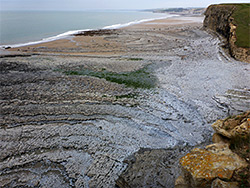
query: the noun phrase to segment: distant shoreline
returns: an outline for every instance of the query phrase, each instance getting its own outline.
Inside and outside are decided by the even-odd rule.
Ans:
[[[0,49],[2,50],[11,48],[15,48],[20,47],[34,45],[49,42],[61,39],[65,39],[74,35],[81,32],[94,30],[101,29],[117,29],[125,27],[132,25],[139,24],[145,22],[161,19],[169,18],[171,17],[180,16],[177,14],[166,14],[161,17],[136,20],[125,23],[116,24],[104,26],[105,27],[96,28],[92,28],[75,30],[71,30],[61,33],[57,35],[44,38],[40,40],[38,40],[23,42],[19,43],[19,42],[12,44],[0,44]],[[165,13],[160,13],[163,14]]]
[[[87,41],[83,40],[80,36],[77,36],[78,33],[83,33],[87,31],[98,31],[96,30],[87,30],[83,31],[79,31],[75,33],[71,33],[70,35],[66,35],[60,38],[53,38],[53,40],[30,43],[26,43],[26,45],[14,46],[16,45],[9,45],[11,48],[1,50],[1,55],[6,55],[16,53],[38,53],[42,52],[42,53],[51,51],[53,53],[59,53],[57,49],[64,48],[80,48],[78,47],[82,45],[84,46],[85,45]],[[131,22],[123,25],[119,27],[115,26],[109,26],[102,28],[105,29],[109,30],[118,29],[125,29],[129,28],[140,29],[149,27],[149,28],[153,27],[154,28],[163,27],[164,25],[168,26],[172,25],[187,24],[198,23],[202,23],[204,18],[203,16],[179,16],[176,15],[171,17],[154,19],[142,20],[135,23],[136,22]],[[99,40],[98,37],[94,36],[93,40]],[[71,53],[75,54],[75,52],[70,52],[66,54],[71,54]],[[77,54],[83,54],[78,52]]]

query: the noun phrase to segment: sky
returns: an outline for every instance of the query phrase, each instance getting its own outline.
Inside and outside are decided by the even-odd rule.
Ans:
[[[110,10],[133,9],[147,9],[162,8],[185,7],[206,7],[211,4],[226,3],[240,3],[244,2],[246,3],[250,3],[250,0],[246,1],[247,0],[0,0],[0,10]]]

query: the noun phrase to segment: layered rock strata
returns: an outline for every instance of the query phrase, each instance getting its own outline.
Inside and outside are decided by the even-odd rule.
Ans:
[[[236,59],[241,61],[250,63],[250,48],[248,47],[244,47],[237,45],[236,44],[237,39],[236,32],[237,27],[238,27],[234,20],[236,19],[233,16],[234,11],[237,9],[237,5],[226,5],[220,4],[222,5],[212,5],[208,7],[205,13],[204,27],[212,30],[217,32],[218,33],[222,36],[226,38],[229,48],[230,54]],[[249,29],[248,32],[249,34]]]
[[[19,53],[29,49],[30,55],[25,54],[16,56],[12,55],[0,58],[0,106],[1,110],[0,123],[0,185],[4,187],[104,187],[115,187],[116,180],[129,165],[124,160],[129,161],[127,157],[134,153],[138,162],[131,163],[144,168],[146,176],[140,175],[140,168],[132,174],[135,182],[128,182],[129,173],[122,178],[131,186],[140,183],[141,187],[173,187],[175,178],[178,174],[177,166],[179,157],[187,153],[186,145],[192,146],[203,143],[210,138],[211,128],[209,123],[233,113],[240,112],[249,107],[250,102],[249,74],[250,64],[236,62],[232,59],[228,60],[222,53],[218,46],[219,40],[201,29],[202,23],[192,24],[181,24],[168,26],[164,24],[154,25],[149,23],[141,28],[133,28],[121,30],[101,36],[78,36],[71,40],[64,40],[66,46],[53,46],[47,47],[43,45],[21,48]],[[115,74],[140,70],[146,66],[158,78],[157,87],[149,90],[129,88],[122,85],[92,76],[80,75],[68,75],[59,70],[70,72],[88,70],[95,72],[107,71]],[[149,155],[154,159],[159,159],[156,163],[140,158]],[[68,43],[76,44],[77,38],[83,45],[68,47]],[[152,165],[161,175],[153,174]],[[149,152],[140,148],[148,148],[157,151]],[[143,160],[145,165],[140,165]],[[149,168],[145,168],[146,162]]]

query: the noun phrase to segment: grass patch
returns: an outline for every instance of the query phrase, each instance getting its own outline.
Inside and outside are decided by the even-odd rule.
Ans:
[[[236,34],[237,40],[235,44],[239,47],[248,48],[250,48],[250,4],[239,4],[234,6],[236,6],[236,8],[234,12],[233,12],[232,16],[234,19],[234,24],[237,25],[236,32]]]
[[[156,81],[157,80],[155,76],[150,73],[147,69],[147,67],[142,68],[136,71],[119,73],[110,72],[103,69],[102,71],[94,71],[86,69],[80,70],[59,70],[62,72],[67,75],[82,75],[89,76],[106,79],[108,81],[126,85],[127,87],[140,88],[149,89],[155,87]]]

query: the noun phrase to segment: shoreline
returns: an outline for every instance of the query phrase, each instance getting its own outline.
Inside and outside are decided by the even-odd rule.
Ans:
[[[150,29],[154,28],[156,29],[172,27],[173,26],[193,24],[200,24],[204,21],[204,16],[190,15],[188,16],[172,15],[172,17],[153,19],[141,20],[140,23],[130,22],[124,25],[120,28],[114,29],[114,26],[107,26],[102,29],[97,30],[93,29],[94,30],[77,31],[79,32],[70,36],[64,36],[64,38],[57,39],[55,38],[51,41],[45,41],[40,43],[34,44],[28,44],[24,46],[17,47],[13,47],[0,51],[0,55],[4,56],[5,55],[13,54],[18,53],[51,53],[56,54],[60,53],[65,54],[74,54],[85,55],[113,53],[113,49],[105,49],[105,45],[113,46],[120,47],[118,46],[124,45],[116,42],[110,43],[105,40],[105,35],[109,32],[115,32],[121,30],[146,29],[146,28]],[[94,40],[99,44],[104,45],[102,48],[94,49],[97,47],[92,45]],[[94,33],[87,36],[84,36],[84,33]]]
[[[133,25],[140,24],[145,22],[149,22],[151,21],[164,19],[181,16],[177,14],[169,14],[165,16],[157,18],[152,18],[139,20],[135,20],[127,23],[121,24],[117,24],[101,27],[103,28],[95,29],[89,29],[77,30],[67,31],[63,33],[53,36],[36,41],[32,41],[28,42],[13,44],[5,44],[1,45],[0,43],[0,50],[5,50],[11,48],[16,48],[20,47],[29,46],[40,44],[48,42],[51,42],[56,40],[65,39],[69,38],[77,34],[82,32],[99,30],[112,29],[118,29],[126,27]]]
[[[179,176],[178,161],[192,147],[210,142],[212,131],[211,123],[217,120],[242,111],[249,108],[249,76],[250,64],[237,61],[223,54],[220,46],[221,41],[202,28],[202,18],[185,17],[153,21],[115,30],[90,31],[74,37],[70,40],[58,40],[37,45],[7,50],[17,55],[2,57],[0,82],[1,86],[1,101],[0,106],[3,110],[0,133],[0,143],[2,143],[0,169],[3,173],[0,177],[0,184],[6,187],[13,186],[50,187],[56,183],[62,187],[114,187],[118,178],[127,168],[129,164],[139,164],[138,168],[133,168],[128,180],[126,174],[122,178],[132,187],[148,187],[174,187],[174,181]],[[145,82],[153,85],[149,90],[142,86]],[[140,81],[140,87],[136,85]]]

